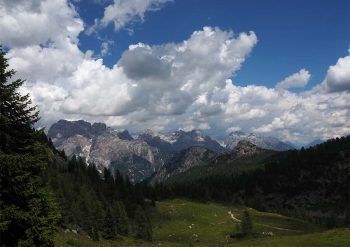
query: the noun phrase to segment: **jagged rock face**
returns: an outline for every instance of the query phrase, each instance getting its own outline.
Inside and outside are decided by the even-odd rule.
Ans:
[[[150,146],[158,148],[161,152],[166,153],[172,153],[173,151],[172,143],[169,142],[164,135],[161,134],[153,131],[151,130],[146,130],[144,133],[139,135],[137,139],[142,140],[149,144]]]
[[[84,136],[78,134],[78,135],[71,136],[64,140],[60,140],[58,143],[61,143],[55,147],[60,150],[64,150],[66,155],[69,157],[76,155],[82,157],[86,161],[90,160],[89,159],[91,146],[92,144],[92,140]]]
[[[156,147],[161,150],[167,152],[175,152],[183,150],[193,146],[200,147],[204,147],[209,149],[215,152],[223,152],[224,148],[216,141],[212,139],[208,136],[203,135],[199,130],[186,131],[180,130],[166,135],[160,134],[156,132],[150,130],[146,130],[143,134],[139,135],[138,139],[144,140],[146,142],[150,145]]]
[[[103,123],[96,123],[92,124],[90,133],[95,136],[103,134],[107,129],[107,126]]]
[[[118,138],[118,133],[105,133],[97,137],[93,141],[90,154],[90,162],[97,164],[103,167],[108,167],[119,170],[124,174],[128,175],[129,179],[133,182],[138,182],[148,177],[163,165],[162,154],[157,149],[150,146],[146,143],[140,140],[126,140]]]
[[[55,145],[61,145],[63,141],[64,141],[68,138],[76,135],[80,135],[90,139],[91,138],[98,133],[102,132],[106,129],[106,125],[101,123],[102,124],[96,124],[92,125],[88,122],[82,120],[76,121],[59,120],[59,121],[51,126],[48,132],[48,137],[50,137]]]
[[[180,173],[182,173],[194,167],[199,166],[205,165],[218,154],[206,148],[202,147],[191,147],[181,151],[174,154],[172,158],[155,174],[153,176],[150,181],[152,184],[165,181],[167,179]]]
[[[124,140],[128,140],[130,141],[134,139],[132,137],[127,130],[120,130],[122,131],[117,131],[117,135],[120,139]]]
[[[234,148],[231,153],[231,157],[235,158],[244,156],[251,155],[262,152],[263,150],[256,145],[246,140],[242,140],[238,142],[238,143]]]
[[[283,151],[288,150],[294,148],[292,146],[286,143],[285,143],[274,137],[266,137],[257,135],[252,133],[248,134],[240,131],[234,131],[236,132],[231,132],[225,141],[226,147],[226,149],[230,151],[234,149],[237,145],[239,141],[244,140],[248,141],[256,145],[261,148],[266,149],[278,151]]]
[[[127,130],[114,130],[101,123],[97,123],[91,124],[83,120],[75,121],[61,120],[52,125],[48,132],[48,137],[50,137],[57,149],[64,150],[68,156],[77,155],[83,157],[87,163],[94,163],[101,172],[105,168],[117,169],[129,177],[132,182],[139,182],[149,177],[160,169],[173,154],[192,147],[198,147],[188,153],[181,153],[181,155],[186,155],[185,160],[181,160],[181,164],[175,173],[191,166],[191,162],[195,165],[201,164],[200,162],[205,152],[199,151],[210,149],[210,153],[219,152],[223,152],[224,148],[219,143],[207,136],[195,130],[191,131],[178,131],[165,135],[149,130],[146,131],[136,139],[131,136]],[[195,158],[196,154],[199,157]]]
[[[95,164],[101,172],[105,168],[119,169],[123,171],[125,175],[128,175],[131,181],[136,183],[148,177],[160,168],[164,163],[162,153],[156,148],[149,145],[145,142],[141,140],[134,140],[127,130],[117,131],[112,130],[102,123],[97,123],[91,124],[82,120],[78,121],[72,121],[60,120],[49,129],[48,135],[52,140],[57,149],[64,150],[67,156],[77,155],[83,157],[86,162]]]

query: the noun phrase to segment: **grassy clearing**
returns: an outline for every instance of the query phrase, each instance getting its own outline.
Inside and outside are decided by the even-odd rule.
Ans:
[[[154,239],[158,240],[182,243],[195,243],[205,246],[222,246],[241,241],[229,238],[229,234],[235,231],[235,223],[241,218],[243,211],[248,208],[242,207],[229,207],[213,203],[205,204],[181,200],[171,200],[162,202],[158,204],[157,209],[152,215],[154,231]],[[248,209],[252,217],[254,228],[258,235],[263,237],[263,232],[275,236],[297,235],[324,230],[319,226],[295,219],[276,214],[259,212],[253,209]]]
[[[149,210],[152,218],[153,234],[153,243],[146,242],[135,240],[131,238],[122,238],[117,241],[104,241],[95,242],[89,239],[87,235],[61,232],[57,235],[56,242],[56,246],[147,246],[188,246],[192,244],[196,246],[285,246],[289,247],[304,246],[349,246],[350,240],[350,229],[339,229],[326,231],[323,227],[300,220],[272,213],[260,212],[253,209],[248,209],[252,217],[254,228],[256,234],[253,238],[239,240],[230,238],[229,235],[235,231],[235,222],[241,218],[245,207],[230,207],[213,203],[206,204],[177,199],[157,203],[157,207]]]

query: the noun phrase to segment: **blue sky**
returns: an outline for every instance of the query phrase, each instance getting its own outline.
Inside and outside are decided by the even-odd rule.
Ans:
[[[172,42],[180,42],[188,38],[194,30],[198,30],[205,26],[217,26],[224,30],[231,30],[236,33],[254,31],[258,38],[258,43],[249,57],[233,79],[238,85],[246,85],[253,84],[274,87],[276,83],[289,75],[302,68],[309,70],[312,75],[309,84],[303,89],[309,89],[322,81],[330,64],[334,64],[338,58],[347,54],[347,50],[350,44],[350,1],[346,0],[313,0],[309,1],[299,0],[288,1],[272,0],[263,1],[259,0],[177,0],[164,5],[160,11],[146,12],[144,23],[136,22],[126,27],[133,30],[133,35],[129,34],[128,30],[123,29],[116,32],[112,24],[100,31],[98,35],[114,42],[110,50],[110,54],[104,58],[104,62],[107,66],[111,66],[119,60],[122,53],[127,49],[130,44],[141,42],[154,45]],[[113,1],[82,1],[75,3],[78,12],[87,25],[93,25],[95,18],[101,18],[104,12],[104,8]],[[86,35],[83,31],[80,35],[80,46],[82,50],[93,49],[98,54],[101,42],[95,35]],[[295,89],[296,92],[302,89]]]
[[[111,127],[127,129],[133,134],[149,128],[161,132],[169,132],[180,129],[188,130],[197,129],[223,141],[230,132],[238,130],[272,136],[297,144],[304,144],[317,139],[326,139],[350,134],[350,0],[338,0],[281,1],[205,0],[18,0],[14,1],[0,0],[0,34],[0,42],[6,50],[10,66],[17,71],[17,76],[26,80],[21,92],[30,93],[33,103],[39,107],[41,116],[39,125],[48,127],[60,119],[76,120],[83,119],[92,122],[104,122]]]

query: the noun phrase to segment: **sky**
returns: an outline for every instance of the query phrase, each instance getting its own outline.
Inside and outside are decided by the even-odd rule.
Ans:
[[[10,66],[17,71],[16,77],[27,79],[20,91],[30,94],[34,104],[40,109],[41,118],[39,125],[48,127],[61,118],[72,120],[83,119],[93,122],[104,122],[112,127],[127,129],[135,134],[149,128],[161,132],[198,129],[222,141],[229,132],[237,130],[275,137],[297,144],[304,144],[317,139],[326,139],[350,134],[350,0],[340,0],[281,1],[273,0],[114,0],[0,0],[0,43],[6,51]]]

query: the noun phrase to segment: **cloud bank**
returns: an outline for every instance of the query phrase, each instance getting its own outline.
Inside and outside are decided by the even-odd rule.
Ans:
[[[258,43],[258,39],[254,32],[235,33],[215,27],[208,27],[195,31],[183,42],[154,45],[141,43],[130,45],[116,64],[110,68],[103,64],[103,60],[93,58],[91,50],[84,53],[78,47],[78,34],[84,30],[83,22],[72,5],[63,0],[47,0],[45,1],[21,1],[26,4],[0,4],[0,33],[7,32],[7,36],[0,36],[0,42],[10,49],[8,55],[11,67],[18,71],[17,76],[28,80],[22,90],[30,93],[35,104],[39,106],[42,118],[41,124],[48,125],[61,118],[103,121],[110,125],[135,131],[151,128],[160,131],[171,131],[177,129],[202,129],[217,137],[222,137],[230,130],[253,131],[276,136],[282,139],[298,143],[304,143],[317,138],[324,139],[350,133],[349,55],[339,59],[335,65],[330,66],[326,77],[317,89],[301,93],[294,93],[287,90],[292,87],[304,87],[310,79],[310,73],[303,69],[280,82],[273,88],[252,85],[246,86],[237,86],[231,79],[238,71]],[[50,30],[40,26],[34,29],[38,34],[32,37],[30,24],[39,25],[36,18],[54,24]],[[121,27],[128,22],[127,18],[116,22]],[[133,11],[141,20],[144,12]],[[161,4],[166,1],[148,1],[151,7],[153,3]],[[113,4],[122,4],[121,0]],[[107,20],[115,21],[114,17]]]

